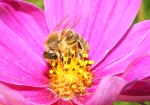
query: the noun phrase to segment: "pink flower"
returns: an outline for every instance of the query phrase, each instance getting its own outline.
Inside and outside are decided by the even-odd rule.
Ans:
[[[0,59],[0,79],[2,86],[10,91],[12,97],[7,97],[1,90],[0,92],[2,96],[9,100],[13,100],[24,103],[27,105],[34,104],[42,104],[46,105],[53,104],[60,104],[64,105],[77,104],[110,105],[117,99],[125,101],[144,101],[150,100],[149,93],[149,87],[148,80],[150,75],[149,68],[150,59],[149,54],[149,43],[150,35],[149,31],[150,27],[150,21],[141,22],[130,28],[129,27],[134,19],[140,5],[141,0],[78,0],[45,0],[45,13],[40,9],[29,3],[22,1],[12,1],[0,0]],[[46,37],[54,28],[59,21],[67,14],[69,14],[73,16],[77,14],[82,14],[82,18],[79,24],[74,28],[75,32],[79,33],[88,41],[90,46],[89,59],[95,61],[95,64],[92,66],[91,71],[94,75],[92,85],[91,87],[87,88],[87,94],[77,95],[70,99],[59,98],[49,87],[51,83],[47,75],[50,68],[43,58],[42,56],[44,49],[44,42]],[[6,104],[7,104],[6,100],[0,97],[0,102]],[[16,99],[17,96],[11,92],[15,92],[20,98]],[[140,84],[145,84],[145,86],[141,86]],[[3,85],[9,86],[7,88]],[[147,89],[144,91],[140,90]]]

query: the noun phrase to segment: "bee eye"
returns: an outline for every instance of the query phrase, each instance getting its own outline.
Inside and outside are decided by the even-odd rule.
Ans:
[[[52,53],[44,52],[43,55],[44,58],[49,59],[58,59],[58,55],[57,57],[56,53]]]
[[[49,53],[49,58],[52,59],[57,59],[59,57],[54,53]]]

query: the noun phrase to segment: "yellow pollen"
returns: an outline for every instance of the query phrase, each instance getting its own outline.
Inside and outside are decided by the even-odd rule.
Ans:
[[[70,53],[67,52],[63,58],[63,61],[60,60],[56,61],[52,61],[51,65],[52,67],[53,68],[49,71],[50,81],[50,87],[59,97],[64,98],[71,98],[77,95],[81,95],[86,93],[86,88],[90,87],[92,83],[92,80],[93,76],[90,71],[90,66],[95,63],[93,62],[95,61],[87,60],[88,56],[88,54],[80,54],[80,57],[76,55],[78,55],[78,53],[73,50],[70,50]]]
[[[88,58],[88,54],[83,54],[84,59],[85,58]]]

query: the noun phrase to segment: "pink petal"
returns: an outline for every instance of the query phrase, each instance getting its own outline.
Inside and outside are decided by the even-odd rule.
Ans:
[[[20,1],[14,1],[10,0],[12,1],[1,1],[0,4],[0,20],[5,24],[13,31],[14,31],[19,38],[20,41],[24,40],[29,47],[30,48],[32,48],[32,51],[36,53],[37,55],[41,55],[43,52],[43,47],[45,38],[48,34],[48,31],[47,26],[45,20],[44,12],[40,9],[29,3]],[[1,37],[3,37],[2,35]]]
[[[53,30],[56,25],[65,15],[69,14],[74,17],[78,14],[82,14],[82,19],[80,23],[74,28],[74,30],[84,36],[86,40],[88,40],[91,49],[89,54],[91,59],[95,60],[95,64],[96,64],[104,58],[105,56],[114,46],[122,37],[132,22],[137,12],[140,5],[141,0],[113,0],[95,0],[97,1],[89,0],[56,0],[58,1],[52,0],[45,0],[45,5],[46,19],[50,32]]]
[[[122,101],[126,101],[131,102],[129,101],[136,102],[142,102],[149,101],[150,99],[150,86],[149,82],[150,80],[150,76],[144,79],[140,80],[137,81],[137,80],[132,83],[129,83],[131,84],[125,87],[127,88],[123,88],[125,89],[120,93],[122,94],[118,96],[117,99]]]
[[[150,56],[143,56],[145,57],[141,57],[136,59],[132,62],[131,63],[128,67],[126,71],[123,75],[123,78],[128,81],[133,81],[131,80],[145,78],[149,76],[150,76]]]
[[[57,101],[59,99],[55,96],[55,92],[54,94],[49,88],[38,88],[26,86],[20,86],[12,84],[4,83],[2,84],[4,84],[12,89],[16,91],[26,99],[27,101],[31,101],[33,103],[40,105],[40,104],[43,105],[50,105]],[[27,103],[26,105],[28,105]]]
[[[91,100],[88,102],[88,105],[109,105],[113,104],[114,100],[115,102],[116,97],[120,92],[122,90],[126,83],[127,82],[122,79],[123,78],[116,77],[104,77],[101,81]]]
[[[117,100],[125,101],[132,102],[142,102],[149,101],[150,99],[150,87],[149,80],[147,81],[141,80],[143,81],[138,81],[132,85],[128,88],[121,92],[121,93],[117,98]]]
[[[122,40],[121,39],[117,46],[115,46],[113,50],[112,50],[101,64],[95,68],[94,67],[94,72],[96,72],[96,77],[94,78],[100,78],[106,75],[115,75],[124,72],[129,64],[135,59],[140,56],[143,55],[149,54],[150,50],[149,49],[150,45],[149,47],[150,35],[149,31],[150,27],[150,21],[146,21],[137,24],[129,29],[125,36]]]
[[[34,17],[39,15],[39,19],[45,19],[41,17],[42,11],[31,5],[20,1],[7,1],[6,3],[2,2],[0,2],[0,9],[1,13],[0,18],[0,36],[1,34],[0,41],[0,80],[3,81],[10,83],[21,85],[44,87],[48,85],[49,81],[45,73],[49,69],[42,59],[42,44],[41,44],[41,48],[36,41],[37,38],[39,40],[40,35],[42,38],[42,34],[44,38],[44,34],[43,31],[44,20],[43,23],[37,23],[38,18]],[[35,35],[34,30],[36,30],[36,28],[39,33]],[[24,24],[20,23],[25,17]],[[39,12],[35,13],[37,12],[34,13],[35,10]],[[11,24],[14,23],[16,24]]]
[[[55,96],[55,92],[54,94],[50,89],[46,88],[48,89],[44,88],[38,88],[40,89],[36,88],[33,88],[27,91],[27,89],[24,89],[26,90],[19,92],[22,94],[23,94],[24,97],[29,100],[37,104],[39,104],[50,105],[54,103],[58,100],[57,96]]]
[[[149,81],[150,79],[142,79],[144,80],[139,80],[137,81],[133,84],[129,86],[128,87],[128,88],[124,89],[124,92],[123,90],[121,94],[124,95],[137,96],[146,96],[150,95],[150,86]]]
[[[150,56],[144,56],[139,58],[138,58],[131,62],[131,63],[128,67],[126,71],[123,75],[123,78],[128,81],[132,81],[136,79],[140,79],[140,81],[135,82],[135,83],[120,93],[124,96],[118,97],[119,100],[126,101],[135,101],[139,102],[144,101],[149,101],[150,99],[150,86],[149,82],[150,72],[149,73],[150,67]],[[143,78],[145,79],[142,79]],[[128,97],[129,96],[131,97]]]
[[[0,83],[0,104],[3,105],[35,105],[33,103],[28,100],[27,100],[22,96],[19,94],[20,93],[16,91],[11,89],[8,87]]]

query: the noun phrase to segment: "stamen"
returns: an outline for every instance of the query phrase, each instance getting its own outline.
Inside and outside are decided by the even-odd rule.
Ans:
[[[80,59],[77,57],[78,53],[73,50],[70,50],[69,48],[69,54],[67,50],[66,53],[67,54],[63,57],[63,61],[52,61],[52,68],[49,72],[50,80],[50,88],[55,91],[55,92],[59,97],[64,98],[71,98],[77,95],[85,94],[86,92],[86,88],[90,87],[92,83],[92,80],[93,76],[90,71],[90,66],[95,63],[93,62],[95,61],[87,60],[88,56],[88,54],[82,54],[81,52],[82,58],[83,59]]]

